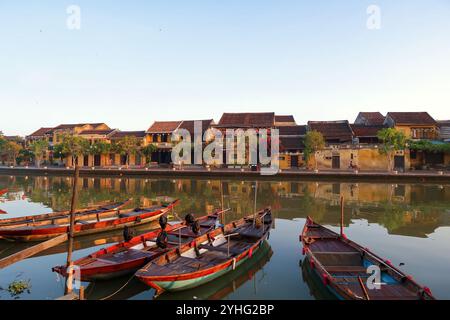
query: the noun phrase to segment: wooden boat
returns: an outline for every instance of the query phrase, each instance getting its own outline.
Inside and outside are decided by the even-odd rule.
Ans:
[[[197,238],[191,242],[172,249],[161,256],[151,261],[135,274],[138,279],[156,290],[156,297],[165,291],[179,291],[193,288],[209,282],[235,269],[253,256],[267,238],[272,225],[272,218],[270,209],[266,209],[253,215],[225,225]]]
[[[197,219],[200,225],[200,229],[198,234],[194,234],[190,227],[183,223],[179,223],[174,225],[167,225],[166,230],[168,237],[168,247],[164,249],[159,248],[156,244],[156,239],[162,229],[159,229],[134,237],[130,240],[102,249],[94,253],[79,259],[73,263],[80,268],[80,277],[82,281],[92,281],[107,280],[134,273],[151,259],[155,258],[163,254],[168,250],[182,243],[190,242],[197,237],[214,229],[218,220],[220,211],[212,214],[203,216]],[[51,270],[57,272],[66,277],[66,266],[57,266]]]
[[[135,226],[151,222],[170,211],[179,201],[175,200],[167,204],[154,206],[147,208],[140,208],[123,210],[117,209],[110,210],[108,209],[101,209],[77,214],[74,229],[74,235],[78,236],[108,231],[129,226]],[[38,241],[51,238],[69,232],[69,216],[65,216],[61,218],[53,218],[23,225],[0,226],[0,237],[8,240],[23,241]]]
[[[34,215],[24,216],[4,219],[0,219],[0,228],[8,226],[26,226],[35,223],[43,222],[42,223],[48,222],[46,223],[50,224],[54,218],[55,220],[62,219],[68,219],[70,216],[70,211],[60,211],[51,213]],[[128,199],[120,202],[110,203],[106,202],[102,204],[82,209],[76,211],[76,217],[81,216],[87,214],[94,214],[101,213],[107,211],[116,211],[124,207],[130,203],[132,199]]]
[[[303,244],[303,251],[311,268],[317,276],[321,278],[324,285],[336,298],[344,300],[433,300],[434,298],[430,290],[417,284],[412,278],[393,266],[390,261],[384,260],[367,249],[348,239],[343,232],[338,234],[316,223],[308,216],[300,237]],[[368,266],[377,266],[381,273],[380,288],[369,289],[365,283],[372,272],[368,273]]]
[[[235,270],[230,272],[215,280],[206,284],[190,290],[172,292],[161,295],[156,299],[160,300],[192,300],[194,297],[199,300],[221,300],[228,297],[234,292],[246,283],[252,280],[255,276],[271,259],[273,252],[268,242],[264,241],[260,248],[253,255],[251,259],[249,259]]]
[[[0,196],[1,196],[9,191],[8,190],[7,188],[3,189],[0,189]]]

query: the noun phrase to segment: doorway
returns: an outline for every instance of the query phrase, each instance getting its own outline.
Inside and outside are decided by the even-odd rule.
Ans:
[[[332,168],[335,169],[340,169],[340,156],[338,155],[333,155],[332,158]]]

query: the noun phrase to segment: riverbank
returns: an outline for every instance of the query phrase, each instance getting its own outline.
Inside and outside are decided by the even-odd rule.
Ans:
[[[284,170],[274,175],[263,175],[259,172],[255,171],[236,169],[208,169],[201,167],[187,167],[182,169],[156,168],[141,169],[95,168],[87,168],[85,167],[80,169],[80,175],[90,177],[139,177],[150,178],[154,177],[185,178],[199,177],[208,178],[221,178],[245,180],[268,180],[279,179],[294,180],[315,181],[319,180],[334,181],[349,181],[402,182],[439,183],[450,183],[450,172],[426,171],[414,171],[402,173],[375,171],[361,171],[357,172],[348,170],[320,170],[317,172],[301,169],[295,170]],[[39,168],[31,167],[0,167],[0,174],[7,175],[37,175],[68,176],[73,175],[73,169],[48,167]]]

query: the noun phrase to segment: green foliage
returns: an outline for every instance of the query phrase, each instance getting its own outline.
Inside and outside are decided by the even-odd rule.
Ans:
[[[393,162],[392,160],[395,152],[406,149],[406,136],[401,132],[393,128],[386,128],[379,131],[377,135],[378,139],[383,143],[379,147],[379,153],[387,156],[388,162],[388,170],[392,170],[393,166]]]
[[[111,149],[111,144],[103,141],[95,141],[89,148],[89,153],[93,155],[101,155],[110,153]]]
[[[127,160],[126,159],[127,165],[129,165],[129,161],[130,155],[138,153],[140,149],[141,141],[137,137],[133,136],[125,136],[125,137],[121,139],[115,143],[112,149],[115,152],[120,154],[121,155],[126,156]]]
[[[9,284],[7,289],[0,288],[0,290],[4,290],[9,292],[11,296],[12,297],[17,299],[22,293],[26,292],[30,293],[31,288],[31,284],[30,280],[25,281],[23,280],[15,280]]]
[[[24,162],[30,163],[31,162],[34,160],[34,156],[33,152],[27,149],[23,149],[19,151],[19,154],[17,158],[17,162],[20,164]]]
[[[9,162],[15,165],[20,152],[23,148],[22,145],[18,144],[17,142],[4,140],[6,141],[2,143],[0,147],[0,156],[3,156],[7,158]]]
[[[64,153],[64,146],[62,144],[58,144],[53,147],[53,154],[54,158],[58,158],[62,160],[68,155]]]
[[[149,145],[142,147],[140,151],[145,157],[147,162],[150,162],[152,154],[158,150],[157,146],[153,144],[149,144]]]
[[[48,149],[49,144],[47,140],[43,139],[39,140],[37,140],[31,143],[30,146],[30,150],[33,154],[36,162],[36,166],[39,167],[43,157],[45,153]]]
[[[304,155],[306,160],[307,160],[317,151],[324,148],[325,146],[325,140],[322,134],[315,130],[313,130],[306,133],[304,145],[305,143]]]
[[[437,153],[445,153],[450,154],[450,143],[432,143],[431,141],[425,140],[420,140],[416,141],[412,140],[409,140],[408,143],[409,149],[419,151],[423,151]]]
[[[73,163],[75,163],[77,159],[81,156],[89,154],[90,150],[90,145],[89,140],[85,139],[85,138],[68,134],[64,134],[62,137],[62,142],[54,147],[57,147],[58,155],[72,156]]]

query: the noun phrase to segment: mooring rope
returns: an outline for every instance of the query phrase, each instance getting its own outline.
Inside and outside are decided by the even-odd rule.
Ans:
[[[103,298],[97,300],[106,300],[112,297],[117,294],[127,286],[134,277],[134,274],[133,274],[128,281],[117,290],[111,294]]]

